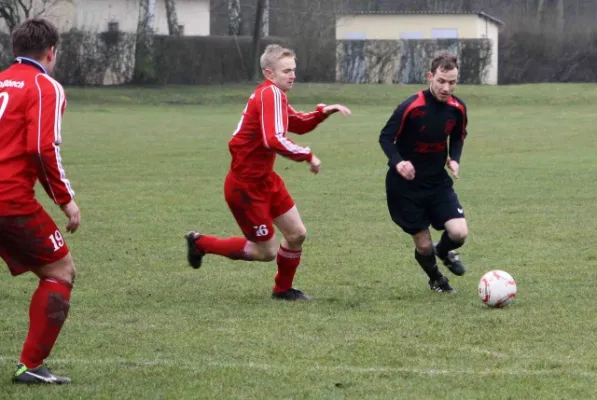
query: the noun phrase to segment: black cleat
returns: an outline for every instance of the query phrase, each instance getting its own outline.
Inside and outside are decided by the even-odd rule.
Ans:
[[[441,257],[437,252],[436,248],[437,244],[434,244],[434,249],[437,256],[450,271],[454,274],[458,276],[464,275],[466,271],[465,267],[460,259],[459,253],[453,250],[449,251],[445,257]]]
[[[439,279],[433,281],[431,280],[429,281],[429,285],[430,289],[436,292],[445,293],[454,293],[457,291],[449,285],[448,281],[449,281],[447,277],[442,275]]]
[[[272,292],[272,298],[274,299],[291,301],[295,301],[300,300],[307,301],[312,300],[312,297],[305,294],[301,291],[297,289],[292,288],[287,291],[280,293]]]
[[[202,263],[202,259],[205,254],[200,250],[196,246],[196,241],[202,236],[198,232],[192,231],[186,234],[185,237],[187,241],[188,250],[188,254],[187,256],[189,265],[195,269],[200,268]]]
[[[42,365],[36,368],[32,369],[27,368],[24,364],[19,364],[12,379],[12,383],[27,384],[66,384],[71,383],[71,378],[58,376],[53,373],[46,367]]]

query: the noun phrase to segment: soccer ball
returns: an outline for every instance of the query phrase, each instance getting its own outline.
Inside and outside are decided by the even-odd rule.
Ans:
[[[504,271],[500,270],[493,270],[486,273],[480,280],[478,287],[478,293],[483,303],[490,307],[501,308],[508,306],[513,302],[517,292],[517,286],[515,281],[511,275]]]

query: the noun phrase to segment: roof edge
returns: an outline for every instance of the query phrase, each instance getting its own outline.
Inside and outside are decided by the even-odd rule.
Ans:
[[[402,11],[399,10],[395,11],[354,11],[340,12],[336,15],[344,16],[353,15],[476,15],[480,17],[491,21],[499,25],[505,25],[505,22],[483,11],[472,11],[468,12],[464,11]]]

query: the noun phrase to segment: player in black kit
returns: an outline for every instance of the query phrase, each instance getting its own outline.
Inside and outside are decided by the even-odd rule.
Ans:
[[[463,275],[466,271],[455,249],[462,246],[468,235],[468,228],[463,209],[453,188],[453,181],[446,170],[446,164],[455,179],[459,178],[459,167],[464,140],[467,135],[467,116],[465,103],[453,95],[458,75],[458,58],[450,53],[443,52],[433,59],[430,70],[427,74],[430,88],[412,96],[397,107],[381,132],[379,142],[389,161],[389,168],[386,178],[387,203],[392,220],[414,239],[415,249],[415,258],[429,277],[429,287],[436,292],[455,292],[448,282],[448,278],[439,271],[436,261],[436,255],[454,275]],[[444,230],[439,243],[433,244],[429,228],[430,224],[435,230]]]

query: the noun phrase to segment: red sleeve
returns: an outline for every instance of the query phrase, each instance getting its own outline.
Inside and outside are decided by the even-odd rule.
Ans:
[[[74,197],[74,193],[63,169],[59,146],[61,142],[61,128],[62,118],[66,105],[66,99],[64,91],[60,84],[46,75],[40,74],[35,78],[36,88],[32,89],[32,101],[28,110],[27,121],[27,147],[28,153],[35,157],[37,162],[37,176],[48,195],[56,204],[61,205],[69,203]]]
[[[297,111],[288,104],[288,116],[289,114],[288,123],[288,131],[298,134],[305,134],[315,129],[319,124],[325,120],[328,116],[323,113],[323,109],[325,105],[321,104],[317,106],[315,111],[307,113]]]
[[[288,108],[286,96],[280,89],[272,85],[262,90],[260,97],[261,108],[260,113],[260,120],[263,137],[264,145],[279,154],[290,159],[297,161],[310,161],[312,157],[312,151],[307,147],[301,147],[285,136],[288,126]]]

